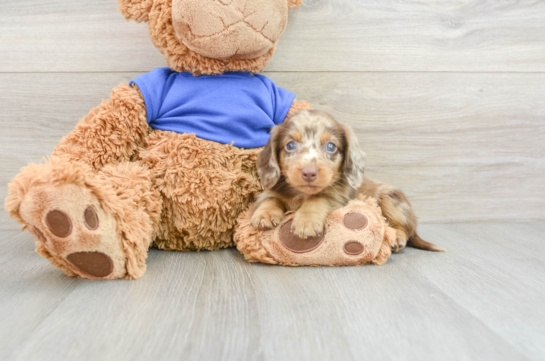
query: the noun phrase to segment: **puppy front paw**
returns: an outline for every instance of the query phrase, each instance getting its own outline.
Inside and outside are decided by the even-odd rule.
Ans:
[[[284,211],[277,207],[263,205],[256,209],[251,218],[251,225],[255,228],[261,228],[270,229],[278,226],[284,218]]]
[[[321,235],[324,229],[325,219],[320,218],[315,215],[311,215],[303,212],[297,211],[294,216],[292,223],[291,228],[292,233],[300,238],[307,239],[305,238]]]

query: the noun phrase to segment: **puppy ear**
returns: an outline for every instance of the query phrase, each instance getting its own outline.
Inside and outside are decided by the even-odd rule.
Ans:
[[[297,7],[300,7],[304,0],[287,0],[289,9],[290,8]]]
[[[343,172],[346,177],[348,182],[352,188],[357,189],[360,187],[363,182],[365,165],[366,157],[366,153],[362,151],[357,138],[351,127],[343,126],[344,129],[347,147],[345,151],[345,156],[343,166]]]
[[[281,173],[277,157],[277,146],[276,146],[278,135],[278,126],[274,126],[271,131],[271,136],[264,148],[259,154],[257,160],[257,170],[261,183],[265,189],[270,189],[277,183],[280,177]]]
[[[124,16],[126,20],[134,20],[137,22],[149,22],[149,14],[153,5],[154,0],[117,0],[118,8],[120,13]]]

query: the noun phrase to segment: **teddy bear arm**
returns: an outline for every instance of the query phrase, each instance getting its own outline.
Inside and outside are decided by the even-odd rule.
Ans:
[[[310,109],[312,109],[312,107],[307,101],[294,99],[294,100],[286,117],[286,119],[293,115],[295,113],[301,110]]]
[[[132,87],[122,84],[111,92],[110,99],[102,102],[99,106],[92,109],[76,126],[70,133],[61,140],[54,150],[53,155],[69,161],[79,161],[89,165],[95,170],[99,170],[108,164],[115,164],[130,160],[139,147],[143,146],[149,131],[144,100],[137,86]]]
[[[302,5],[303,1],[304,0],[288,0],[288,6],[289,8],[298,7]]]

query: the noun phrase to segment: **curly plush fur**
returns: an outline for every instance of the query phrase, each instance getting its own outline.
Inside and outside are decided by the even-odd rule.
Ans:
[[[40,221],[46,208],[51,202],[58,203],[65,197],[69,200],[78,197],[83,193],[97,201],[97,207],[108,217],[113,218],[115,224],[112,230],[121,242],[122,252],[117,253],[119,263],[125,267],[116,268],[111,278],[138,278],[145,273],[147,252],[161,214],[161,196],[157,190],[152,187],[153,174],[138,162],[128,162],[105,166],[100,173],[93,172],[89,166],[82,162],[67,161],[57,157],[49,158],[44,164],[32,164],[23,169],[10,185],[10,192],[6,202],[6,208],[11,216],[23,223],[37,236],[36,244],[38,253],[50,260],[53,265],[65,270],[68,275],[74,275],[80,272],[60,255],[67,247],[66,242],[56,240],[49,229],[44,229]],[[78,239],[78,246],[93,246],[95,240],[90,240],[81,235]],[[110,255],[116,253],[117,247]],[[102,235],[106,238],[113,235]]]
[[[70,275],[99,279],[126,278],[133,279],[141,277],[146,269],[145,261],[149,246],[174,251],[212,250],[234,246],[232,236],[237,217],[262,191],[255,164],[260,149],[245,149],[200,139],[191,134],[181,134],[151,129],[147,124],[143,99],[137,88],[121,85],[112,91],[111,98],[95,108],[77,124],[76,128],[57,145],[52,156],[43,164],[33,164],[23,169],[10,185],[10,191],[5,206],[10,215],[22,223],[36,236],[37,252]],[[107,277],[96,277],[82,272],[66,261],[59,249],[65,250],[66,240],[60,239],[42,223],[47,211],[60,204],[71,211],[70,198],[87,192],[91,203],[95,200],[106,218],[112,219],[121,251],[115,249],[116,241],[108,245],[115,271]],[[72,234],[68,239],[80,248],[74,250],[94,251],[96,245],[84,244],[82,235]],[[309,107],[308,103],[295,101],[290,112]],[[112,237],[102,234],[102,246]],[[77,217],[70,217],[77,228]],[[31,210],[22,213],[22,205]]]

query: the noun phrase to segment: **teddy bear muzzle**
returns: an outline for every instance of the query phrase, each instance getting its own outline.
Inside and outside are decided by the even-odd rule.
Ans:
[[[266,53],[273,48],[286,27],[288,16],[288,6],[286,0],[223,0],[219,1],[209,0],[172,0],[172,21],[177,37],[191,50],[201,55],[215,59],[254,59]]]

